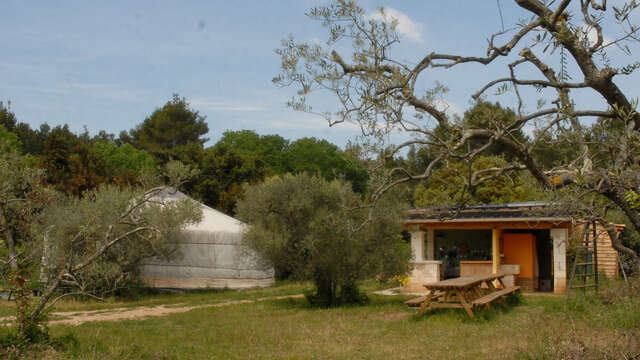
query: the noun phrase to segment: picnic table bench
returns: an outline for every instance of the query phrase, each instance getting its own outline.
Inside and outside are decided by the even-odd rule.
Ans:
[[[420,307],[418,316],[422,315],[425,311],[431,308],[462,308],[467,312],[470,317],[474,318],[473,308],[483,306],[487,309],[491,309],[491,303],[495,301],[499,301],[504,304],[504,297],[519,290],[518,286],[506,287],[503,281],[504,276],[515,275],[512,273],[501,272],[494,274],[486,274],[454,278],[423,285],[430,291],[427,295],[404,302],[411,307]]]

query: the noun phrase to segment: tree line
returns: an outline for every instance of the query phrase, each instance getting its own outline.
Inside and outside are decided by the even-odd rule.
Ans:
[[[421,181],[402,183],[395,194],[408,204],[415,207],[550,200],[554,197],[535,178],[525,172],[505,171],[496,174],[494,169],[504,169],[517,160],[517,154],[508,150],[503,143],[493,142],[488,145],[479,140],[469,139],[467,147],[477,150],[472,161],[461,157],[451,157],[439,162],[440,147],[433,144],[416,142],[407,146],[406,151],[393,153],[391,148],[375,154],[366,154],[363,146],[350,143],[344,150],[324,139],[304,138],[292,141],[276,134],[261,135],[251,130],[225,131],[215,144],[207,146],[209,128],[204,117],[185,100],[176,94],[161,107],[157,108],[139,124],[116,135],[101,131],[91,137],[87,130],[79,134],[73,133],[66,124],[51,127],[46,123],[35,129],[18,119],[8,106],[0,102],[0,137],[11,139],[15,147],[28,156],[33,166],[43,169],[46,183],[65,194],[78,196],[103,184],[114,184],[119,186],[138,185],[146,178],[158,175],[158,171],[170,161],[177,160],[199,171],[181,189],[195,199],[233,216],[237,202],[244,197],[247,185],[256,185],[275,175],[309,173],[331,181],[339,178],[348,181],[355,192],[364,197],[374,192],[376,171],[391,172],[396,168],[411,174],[422,174],[429,171],[431,175]],[[515,110],[481,99],[460,116],[455,116],[450,126],[438,125],[431,132],[443,138],[452,137],[452,131],[468,129],[507,126],[518,119]],[[531,147],[535,162],[545,170],[560,167],[572,158],[579,157],[581,149],[570,141],[561,141],[537,130],[529,135],[520,128],[511,131],[510,136],[520,144]],[[582,130],[589,144],[606,139],[607,118],[602,118]],[[639,237],[635,231],[627,231],[623,241],[634,249],[640,247]],[[629,222],[621,213],[613,211],[609,218],[614,221]],[[487,174],[486,178],[480,179],[483,172]]]
[[[86,130],[79,134],[73,133],[67,125],[50,126],[46,123],[37,128],[32,128],[29,124],[19,121],[8,105],[0,104],[0,136],[13,139],[12,143],[21,153],[29,156],[34,166],[45,170],[45,182],[55,189],[69,195],[81,196],[85,191],[97,188],[103,184],[113,184],[123,186],[138,184],[146,177],[153,175],[169,161],[176,160],[199,170],[199,174],[182,186],[182,190],[207,205],[233,215],[235,204],[244,192],[242,184],[256,184],[273,175],[306,172],[320,175],[329,181],[340,177],[352,183],[354,192],[364,193],[368,176],[365,169],[356,157],[325,140],[314,138],[303,138],[293,141],[277,135],[260,135],[251,130],[225,131],[219,141],[210,146],[206,146],[209,129],[204,116],[190,106],[187,100],[175,94],[166,104],[156,109],[138,125],[127,131],[122,131],[118,136],[102,131],[93,136]]]
[[[132,185],[153,174],[167,162],[176,160],[199,170],[199,174],[182,186],[182,190],[207,205],[233,216],[237,201],[245,194],[244,186],[261,183],[270,176],[302,173],[317,174],[329,181],[340,178],[350,182],[354,191],[364,196],[369,190],[369,177],[378,160],[382,158],[386,170],[401,167],[413,173],[424,172],[429,164],[437,157],[437,147],[421,144],[411,145],[405,153],[398,153],[388,157],[383,154],[374,159],[364,153],[362,146],[349,144],[344,150],[325,140],[307,137],[292,141],[276,134],[261,135],[251,130],[225,131],[215,144],[206,146],[209,129],[204,116],[190,106],[187,100],[175,94],[169,101],[133,128],[116,135],[101,131],[91,137],[87,130],[79,134],[73,133],[67,125],[59,125],[52,128],[46,123],[33,130],[28,123],[19,122],[9,106],[0,103],[0,131],[15,138],[14,142],[21,152],[31,157],[34,165],[45,170],[46,182],[58,191],[77,196],[102,184]],[[469,186],[470,168],[474,171],[502,166],[513,159],[514,155],[504,150],[504,146],[496,144],[479,153],[477,161],[469,168],[462,160],[453,159],[438,164],[432,177],[425,182],[408,184],[402,196],[412,206],[439,206],[466,203],[500,203],[517,201],[540,200],[544,197],[539,185],[521,174],[505,173],[477,186]],[[506,124],[514,120],[516,116],[513,110],[502,107],[499,103],[479,102],[457,119],[459,127],[486,126],[491,120]],[[539,144],[539,160],[550,168],[562,161],[563,154],[573,151],[570,147],[547,149],[544,144]],[[520,130],[516,136],[525,143],[531,139]],[[447,129],[435,129],[443,133]]]

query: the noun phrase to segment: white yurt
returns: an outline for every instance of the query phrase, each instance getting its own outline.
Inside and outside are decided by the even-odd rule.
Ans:
[[[145,259],[140,269],[140,276],[147,285],[158,288],[183,289],[223,288],[236,289],[271,286],[274,282],[274,272],[272,268],[262,266],[257,260],[257,255],[241,243],[243,229],[246,225],[238,220],[200,203],[203,214],[201,222],[187,226],[184,231],[186,235],[178,246],[181,256],[176,256],[170,261],[157,258]],[[158,196],[165,200],[176,200],[188,198],[184,193],[167,188]]]

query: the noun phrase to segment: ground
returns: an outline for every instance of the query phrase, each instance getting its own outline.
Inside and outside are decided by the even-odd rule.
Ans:
[[[141,320],[91,321],[76,325],[72,322],[60,323],[75,317],[61,314],[52,314],[51,332],[58,337],[72,332],[79,342],[55,353],[46,353],[47,358],[113,359],[303,358],[422,359],[537,358],[543,357],[592,358],[622,358],[640,353],[639,333],[640,321],[638,302],[608,305],[592,301],[587,297],[566,303],[563,297],[526,295],[519,305],[482,314],[477,320],[471,320],[464,312],[456,310],[438,310],[419,318],[415,318],[415,309],[407,308],[402,302],[410,297],[371,294],[379,285],[367,284],[372,300],[369,306],[331,309],[309,309],[303,298],[292,296],[309,289],[309,285],[285,283],[269,289],[238,292],[230,291],[151,296],[135,302],[67,302],[60,305],[56,312],[76,311],[76,316],[86,319],[93,314],[112,315],[133,311],[145,314],[146,318]],[[0,311],[10,313],[9,304],[0,302]],[[166,313],[161,316],[149,316],[148,309]]]

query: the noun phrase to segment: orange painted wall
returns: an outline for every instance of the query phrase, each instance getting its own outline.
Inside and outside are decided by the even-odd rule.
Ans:
[[[536,251],[535,244],[535,236],[532,234],[505,233],[503,236],[503,252],[504,256],[503,261],[504,264],[520,264],[520,273],[517,278],[535,279],[535,265],[534,263],[535,259],[534,255]]]

